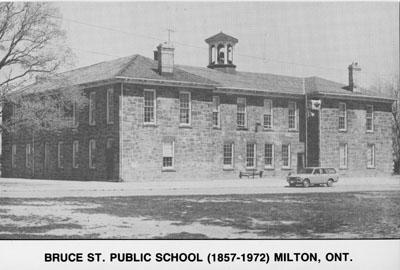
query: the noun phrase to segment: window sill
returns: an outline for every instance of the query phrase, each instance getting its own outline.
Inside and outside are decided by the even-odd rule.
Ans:
[[[342,129],[341,131],[341,129],[337,130],[341,133],[347,133],[347,130]]]
[[[177,171],[173,168],[164,168],[163,167],[162,172],[175,172]]]
[[[144,122],[143,127],[158,127],[158,125],[154,123],[145,123]]]
[[[366,133],[369,134],[373,134],[375,132],[372,130],[367,130]]]
[[[185,125],[181,124],[180,123],[179,128],[188,129],[192,129],[192,126],[190,125]]]
[[[289,129],[288,132],[292,132],[295,133],[299,131],[296,129]]]
[[[237,127],[237,130],[240,131],[247,131],[250,130],[246,127]]]
[[[251,167],[246,167],[246,171],[257,171],[257,168]]]

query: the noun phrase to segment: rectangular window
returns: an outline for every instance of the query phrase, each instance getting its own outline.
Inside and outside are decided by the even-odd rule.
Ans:
[[[294,102],[289,102],[288,105],[288,116],[289,130],[295,130],[297,129],[296,120],[296,103]]]
[[[346,131],[347,127],[347,118],[346,103],[339,103],[339,130],[344,131]]]
[[[239,128],[243,128],[246,127],[247,122],[246,119],[246,98],[237,98],[237,125]]]
[[[375,145],[373,144],[368,144],[367,149],[367,168],[375,168]]]
[[[191,93],[189,92],[180,92],[180,124],[183,125],[187,125],[187,126],[191,125]]]
[[[339,159],[340,161],[339,168],[347,168],[348,166],[348,148],[347,144],[343,143],[342,142],[339,146]]]
[[[273,125],[273,109],[272,100],[265,99],[264,102],[264,115],[263,119],[264,125],[264,129],[272,129]]]
[[[16,166],[16,145],[14,145],[16,144],[12,145],[12,167],[15,168]]]
[[[174,141],[167,141],[162,143],[163,159],[163,169],[173,169],[174,167]]]
[[[373,107],[372,105],[368,105],[366,111],[366,127],[368,132],[373,132],[374,127],[373,124],[374,112]]]
[[[95,92],[91,92],[90,94],[89,101],[89,125],[95,125],[96,105],[96,99],[95,101],[96,94]]]
[[[73,144],[73,151],[72,162],[73,168],[78,168],[79,166],[78,162],[79,152],[79,143],[78,141],[74,141]]]
[[[58,168],[63,168],[64,166],[63,148],[63,142],[59,142],[58,145]]]
[[[26,166],[27,168],[31,168],[32,159],[32,155],[31,146],[32,145],[28,144],[26,146]]]
[[[73,112],[73,124],[76,128],[78,126],[79,122],[79,116],[78,107],[76,103],[74,103],[73,106],[72,110]]]
[[[220,98],[217,96],[213,96],[213,127],[220,127]]]
[[[290,144],[283,144],[282,147],[282,168],[290,168],[291,166],[291,155]]]
[[[89,168],[92,169],[96,168],[96,141],[94,140],[90,140],[89,143]]]
[[[247,143],[246,148],[246,167],[249,168],[255,168],[256,166],[256,144],[254,143]]]
[[[265,168],[274,168],[274,146],[275,145],[269,143],[265,144]]]
[[[223,162],[224,168],[233,168],[233,143],[224,143],[223,150]]]
[[[114,93],[113,89],[108,89],[107,92],[107,124],[113,124],[114,120]]]
[[[144,123],[155,124],[156,122],[156,95],[155,90],[144,90]]]

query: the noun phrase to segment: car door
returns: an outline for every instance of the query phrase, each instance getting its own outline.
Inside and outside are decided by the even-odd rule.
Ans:
[[[316,168],[314,171],[313,184],[320,184],[322,180],[321,171],[320,169]]]

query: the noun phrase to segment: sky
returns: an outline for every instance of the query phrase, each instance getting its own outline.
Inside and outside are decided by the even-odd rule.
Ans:
[[[168,40],[168,29],[172,29],[171,42],[175,48],[175,64],[206,67],[208,63],[208,45],[203,40],[221,31],[238,39],[239,43],[235,46],[234,63],[239,71],[259,72],[301,77],[317,76],[347,84],[348,80],[348,65],[357,61],[362,68],[362,84],[367,87],[379,79],[388,79],[399,73],[399,2],[334,2],[328,3],[306,2],[207,2],[56,2],[63,16],[63,28],[67,31],[68,43],[76,55],[76,68],[135,54],[139,54],[151,58],[157,45]]]

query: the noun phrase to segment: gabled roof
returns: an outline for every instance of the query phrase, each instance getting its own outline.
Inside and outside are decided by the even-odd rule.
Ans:
[[[365,89],[360,93],[355,93],[351,91],[343,84],[328,80],[316,77],[303,78],[270,74],[246,72],[236,72],[232,74],[225,73],[217,70],[208,68],[179,65],[174,65],[174,74],[162,75],[157,72],[158,66],[157,61],[151,59],[140,55],[133,55],[77,69],[60,74],[69,84],[87,87],[96,83],[101,84],[120,82],[124,80],[128,80],[134,82],[142,82],[146,81],[147,84],[154,84],[159,83],[163,84],[186,85],[196,85],[201,88],[211,88],[221,91],[229,91],[238,90],[244,94],[256,91],[256,94],[271,93],[282,95],[302,96],[306,93],[312,95],[327,94],[345,97],[360,98],[391,98],[380,93],[367,92]],[[53,89],[60,88],[60,80],[38,82],[24,88],[25,93],[35,93]]]
[[[229,42],[238,43],[238,39],[235,38],[231,36],[226,34],[221,31],[221,32],[205,40],[208,44],[209,43],[217,41],[225,41]]]

